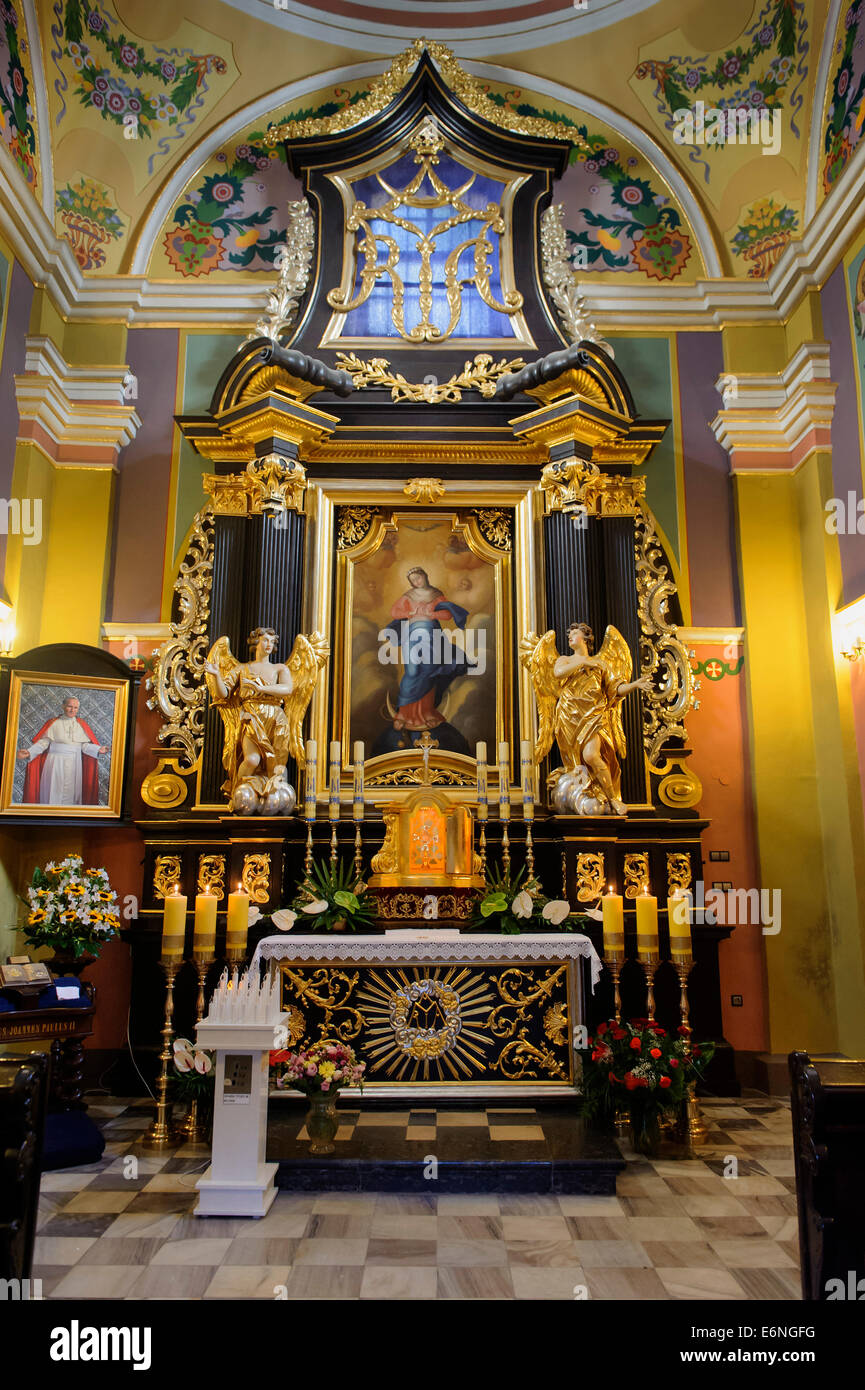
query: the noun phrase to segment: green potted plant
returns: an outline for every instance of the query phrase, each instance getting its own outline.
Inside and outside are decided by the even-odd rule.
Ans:
[[[526,870],[524,865],[512,876],[509,870],[488,867],[484,892],[477,904],[471,923],[472,929],[480,931],[499,931],[503,934],[515,934],[556,930],[575,931],[587,920],[582,914],[573,913],[568,902],[564,899],[550,900],[543,894],[536,878],[526,876]]]
[[[31,947],[53,949],[54,955],[48,963],[55,975],[78,974],[99,955],[102,945],[117,933],[120,917],[116,894],[110,884],[105,868],[84,868],[82,855],[71,854],[59,863],[51,862],[35,869],[27,895],[28,913],[24,933],[25,942]]]
[[[340,860],[313,860],[309,873],[300,886],[290,909],[306,928],[315,931],[359,931],[372,929],[375,917],[366,896],[366,885],[357,880],[353,863]]]

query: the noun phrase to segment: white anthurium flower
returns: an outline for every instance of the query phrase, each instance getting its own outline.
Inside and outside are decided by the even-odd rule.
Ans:
[[[203,1075],[207,1075],[212,1069],[212,1061],[209,1055],[202,1051],[197,1051],[194,1058],[194,1066],[196,1071]]]
[[[191,1053],[185,1052],[176,1052],[174,1056],[174,1064],[176,1069],[182,1073],[190,1071],[195,1063]]]
[[[555,900],[547,903],[542,910],[542,916],[553,924],[557,925],[561,924],[570,912],[570,906],[568,902],[564,900]]]
[[[272,921],[279,931],[287,931],[291,930],[297,919],[298,913],[292,909],[287,908],[276,911],[272,915]]]
[[[249,907],[248,925],[251,926],[260,918],[262,914],[259,907],[254,905]]]
[[[175,1053],[182,1052],[193,1052],[193,1045],[190,1040],[182,1037],[177,1037],[173,1043],[173,1049]]]
[[[323,899],[316,899],[311,902],[303,905],[302,910],[305,914],[315,915],[328,910],[329,905],[327,901]]]
[[[533,910],[533,901],[530,895],[526,890],[523,890],[515,896],[512,903],[512,911],[515,916],[522,919],[526,919],[531,917]]]
[[[603,921],[603,914],[600,909],[592,908],[583,908],[584,914],[593,920],[598,921]]]

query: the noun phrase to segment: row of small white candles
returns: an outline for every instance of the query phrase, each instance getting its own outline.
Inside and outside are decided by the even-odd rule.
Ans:
[[[181,960],[184,950],[187,915],[187,896],[181,893],[176,883],[164,899],[162,942],[162,955],[165,960]],[[196,896],[193,937],[193,951],[201,958],[215,957],[216,926],[218,897],[207,889]],[[229,894],[227,902],[227,930],[226,947],[229,954],[242,953],[246,948],[249,925],[250,897],[239,885],[235,893]]]
[[[532,746],[530,741],[525,740],[520,743],[520,758],[522,817],[526,822],[533,822],[535,806],[532,782]],[[507,823],[511,817],[510,772],[510,752],[508,743],[503,741],[498,744],[498,797],[499,819]],[[487,746],[485,742],[477,742],[476,749],[478,819],[481,823],[487,821],[489,812]]]
[[[278,1011],[278,976],[267,976],[260,982],[258,970],[249,970],[240,975],[236,967],[230,976],[227,968],[222,974],[211,998],[207,1019],[207,1023],[267,1023]]]
[[[604,956],[611,959],[624,954],[624,907],[622,895],[614,893],[612,885],[602,899],[603,946]],[[638,955],[643,956],[657,956],[659,947],[657,898],[644,889],[635,899]],[[667,899],[668,924],[671,950],[674,956],[686,956],[692,953],[691,930],[687,895],[678,891]]]

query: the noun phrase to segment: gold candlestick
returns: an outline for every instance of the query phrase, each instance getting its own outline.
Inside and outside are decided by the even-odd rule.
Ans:
[[[330,848],[330,861],[332,865],[336,865],[338,854],[337,825],[337,821],[332,821]]]
[[[505,876],[509,877],[510,871],[510,850],[508,828],[508,821],[502,822],[502,863]]]
[[[157,1083],[156,1115],[142,1142],[142,1146],[149,1149],[163,1149],[176,1147],[183,1141],[175,1134],[172,1124],[172,1103],[168,1096],[170,1083],[168,1067],[173,1055],[172,1047],[173,1031],[173,995],[174,981],[180,962],[170,958],[163,958],[161,963],[166,975],[166,990],[164,1020],[162,1031],[163,1049],[160,1055],[161,1067]]]
[[[620,986],[620,972],[625,956],[615,952],[606,956],[604,961],[611,975],[614,992],[614,1016],[617,1022],[621,1022],[622,1010],[622,1004]]]
[[[638,951],[638,958],[644,969],[647,987],[647,1016],[649,1024],[655,1024],[655,1017],[654,978],[659,960],[658,953],[654,951]]]
[[[479,855],[481,862],[481,873],[486,880],[487,856],[487,848],[485,823],[481,820],[479,832]]]
[[[691,1081],[686,1088],[680,1125],[680,1139],[689,1147],[701,1144],[706,1140],[708,1133],[696,1095],[696,1081]],[[689,1005],[687,989],[687,981],[694,963],[692,955],[673,953],[673,962],[680,984],[680,1008],[682,1025],[689,1027]],[[690,1032],[687,1036],[690,1049]]]
[[[535,878],[534,854],[532,831],[532,825],[531,821],[526,821],[526,862],[528,879],[531,880]]]
[[[177,1129],[177,1133],[182,1136],[186,1143],[203,1144],[207,1142],[209,1135],[208,1128],[200,1123],[198,1099],[194,1098],[189,1101],[189,1106],[186,1116]],[[215,962],[215,958],[208,952],[193,951],[193,964],[198,976],[198,992],[196,1008],[196,1023],[200,1022],[204,1014],[205,1002],[205,987],[208,970]]]
[[[362,839],[360,825],[360,821],[355,821],[355,846],[354,859],[356,883],[359,885],[362,881]]]
[[[313,822],[311,819],[307,821],[307,835],[304,865],[305,876],[308,878],[311,874],[313,861]]]

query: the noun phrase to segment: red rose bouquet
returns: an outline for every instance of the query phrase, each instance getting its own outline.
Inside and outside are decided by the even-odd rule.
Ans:
[[[644,1150],[651,1149],[662,1113],[679,1110],[689,1084],[701,1078],[714,1052],[714,1043],[692,1044],[690,1027],[682,1024],[671,1037],[659,1024],[643,1019],[621,1022],[613,1019],[599,1024],[581,1053],[584,1112],[590,1119],[612,1121],[620,1107],[628,1110],[635,1147]]]

